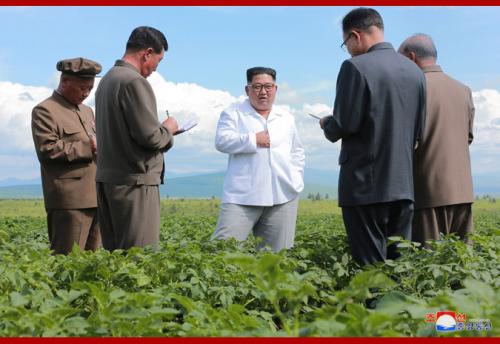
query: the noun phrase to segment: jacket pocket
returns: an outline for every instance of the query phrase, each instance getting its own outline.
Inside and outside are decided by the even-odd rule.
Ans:
[[[64,134],[69,136],[72,135],[79,133],[82,130],[79,128],[77,128],[69,126],[64,126],[63,129]]]
[[[82,167],[79,168],[60,172],[56,177],[58,179],[75,179],[83,177],[86,171],[86,168]]]

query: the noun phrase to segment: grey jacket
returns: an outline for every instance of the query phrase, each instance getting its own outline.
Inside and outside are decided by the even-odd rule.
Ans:
[[[127,185],[157,185],[163,182],[164,164],[163,153],[173,146],[173,136],[158,120],[155,95],[149,83],[137,70],[134,66],[122,60],[117,60],[115,65],[101,80],[96,92],[96,126],[98,149],[96,182]]]
[[[412,164],[415,144],[422,136],[425,118],[425,80],[422,71],[411,61],[394,50],[391,44],[383,42],[372,46],[367,53],[345,60],[339,71],[333,115],[326,120],[324,134],[332,142],[343,139],[339,159],[340,168],[339,185],[339,206],[354,206],[403,200],[414,200]]]

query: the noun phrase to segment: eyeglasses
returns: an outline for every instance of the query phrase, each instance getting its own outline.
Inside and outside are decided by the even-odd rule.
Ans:
[[[350,32],[349,34],[340,46],[341,49],[345,52],[347,52],[347,48],[346,44],[351,37],[352,37],[353,33],[354,32]]]
[[[268,92],[272,91],[275,87],[276,85],[271,83],[267,83],[265,84],[248,84],[247,86],[251,88],[254,92],[259,93],[260,93],[263,88]]]

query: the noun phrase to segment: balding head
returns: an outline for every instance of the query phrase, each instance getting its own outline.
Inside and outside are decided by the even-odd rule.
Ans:
[[[425,66],[435,65],[437,60],[437,51],[432,38],[428,35],[419,33],[421,34],[416,34],[406,39],[401,45],[398,50],[398,52],[406,56],[415,62],[421,68]]]

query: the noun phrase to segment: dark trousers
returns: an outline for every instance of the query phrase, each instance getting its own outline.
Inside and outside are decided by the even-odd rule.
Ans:
[[[407,200],[350,207],[343,207],[342,212],[344,223],[347,233],[352,255],[355,261],[362,265],[370,264],[387,259],[396,259],[399,255],[394,244],[388,247],[387,242],[387,238],[393,236],[399,236],[410,241],[411,237],[411,226],[412,222],[414,205],[412,201]]]
[[[128,249],[132,247],[141,247],[150,246],[156,249],[159,243],[160,223],[160,202],[159,189],[158,185],[117,185],[98,182],[97,187],[98,208],[99,218],[103,243],[104,248],[111,251],[117,249]]]
[[[425,241],[434,240],[439,240],[442,232],[443,234],[456,233],[462,239],[468,243],[470,243],[468,236],[473,230],[472,205],[470,202],[465,204],[460,204],[450,205],[432,208],[419,209],[415,210],[413,221],[412,236],[412,240],[420,243],[429,249]]]
[[[101,246],[101,239],[99,225],[97,217],[97,208],[90,208],[88,209],[47,209],[47,214],[48,232],[50,244],[50,248],[57,254],[66,254],[70,253],[75,242],[83,250],[95,250]]]

